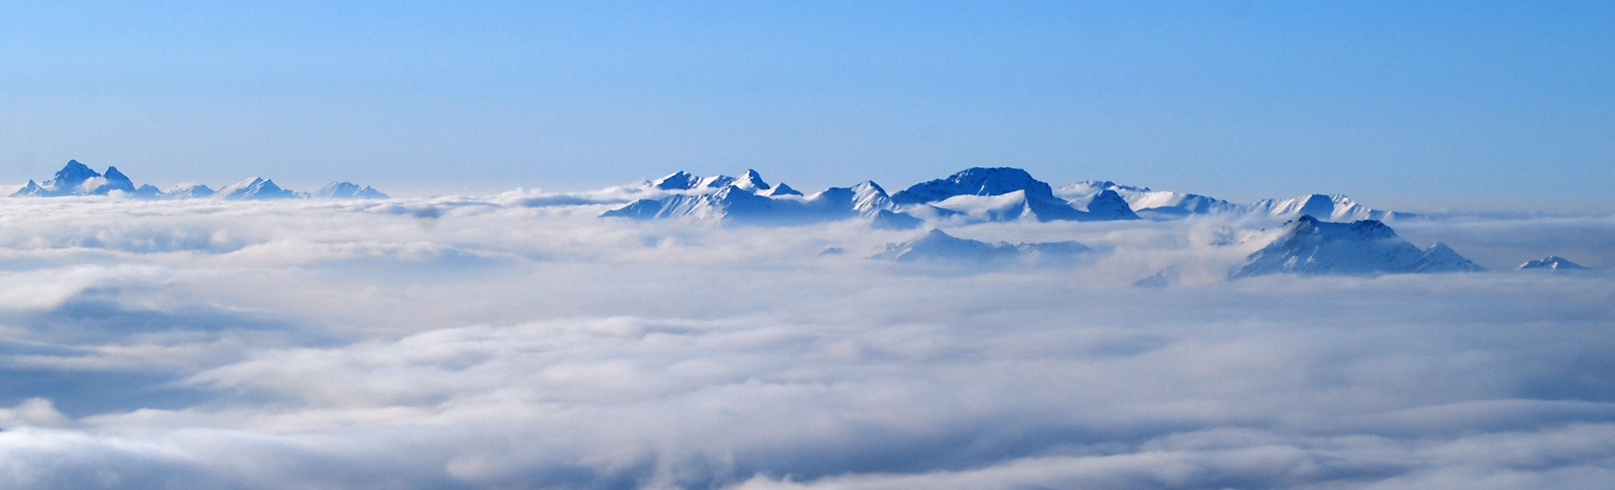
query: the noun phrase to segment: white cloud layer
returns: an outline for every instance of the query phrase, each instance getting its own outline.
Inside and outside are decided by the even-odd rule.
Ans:
[[[1262,243],[1264,224],[1201,218],[1173,222],[1003,223],[950,228],[949,234],[992,242],[1079,241],[1097,250],[1069,263],[896,263],[866,258],[921,231],[870,230],[855,221],[780,228],[598,219],[608,197],[517,192],[496,196],[362,202],[148,202],[90,198],[0,200],[0,469],[0,488],[1594,488],[1615,479],[1614,282],[1609,274],[1550,275],[1508,272],[1518,262],[1555,253],[1596,268],[1615,264],[1615,220],[1608,216],[1404,221],[1393,225],[1416,243],[1442,240],[1497,272],[1364,278],[1274,276],[1227,282],[1226,272]],[[1176,273],[1172,288],[1130,286],[1165,269]]]

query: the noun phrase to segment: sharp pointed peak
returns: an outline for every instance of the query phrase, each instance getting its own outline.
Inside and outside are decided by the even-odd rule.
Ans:
[[[744,173],[727,184],[753,192],[770,190],[771,186],[762,179],[761,175],[755,169],[747,169]]]

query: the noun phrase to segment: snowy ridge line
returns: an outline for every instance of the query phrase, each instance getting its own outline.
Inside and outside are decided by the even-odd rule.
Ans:
[[[687,219],[695,221],[732,221],[746,223],[804,223],[860,217],[876,221],[883,227],[917,228],[923,223],[948,225],[1025,220],[1038,221],[1073,221],[1170,220],[1205,214],[1245,215],[1281,220],[1310,216],[1323,221],[1392,220],[1413,218],[1419,215],[1368,208],[1342,195],[1316,194],[1289,199],[1270,199],[1248,204],[1238,204],[1212,197],[1115,184],[1108,181],[1082,181],[1056,189],[1021,169],[1008,167],[988,168],[976,167],[960,171],[948,177],[919,183],[891,194],[872,180],[806,195],[784,184],[770,185],[753,169],[738,176],[697,176],[681,171],[656,179],[609,189],[618,193],[638,196],[628,203],[601,216],[640,219]]]
[[[1083,181],[1055,188],[1020,169],[973,167],[944,178],[915,184],[892,195],[873,181],[806,194],[784,183],[768,184],[755,169],[737,176],[697,176],[681,171],[656,179],[592,191],[542,195],[530,198],[533,206],[624,204],[602,216],[641,219],[681,219],[785,224],[815,222],[860,217],[875,220],[885,227],[915,228],[926,222],[951,225],[1022,220],[1067,221],[1169,220],[1204,214],[1235,214],[1290,221],[1306,214],[1325,221],[1394,220],[1414,218],[1420,215],[1368,208],[1342,195],[1315,194],[1288,199],[1268,199],[1244,205],[1207,196],[1116,184],[1109,181]],[[373,188],[348,182],[332,182],[313,194],[281,188],[270,179],[255,176],[215,190],[204,184],[180,183],[163,190],[149,184],[136,185],[114,166],[101,174],[74,159],[42,184],[31,179],[10,197],[115,196],[143,199],[219,198],[229,200],[257,200],[295,198],[385,199],[389,196]]]
[[[149,184],[135,185],[127,176],[114,167],[109,166],[105,173],[99,173],[75,160],[70,160],[65,166],[42,184],[31,180],[9,197],[107,196],[112,195],[142,199],[176,199],[215,198],[229,200],[258,200],[300,198],[369,199],[388,199],[387,195],[369,186],[362,186],[349,182],[333,182],[311,194],[281,188],[271,180],[255,176],[216,190],[202,184],[186,183],[177,184],[164,191]]]
[[[1241,204],[1197,194],[1153,190],[1149,188],[1123,185],[1108,181],[1082,181],[1056,189],[1056,194],[1074,202],[1087,199],[1105,190],[1115,191],[1140,215],[1153,219],[1172,219],[1193,214],[1225,213],[1254,215],[1285,219],[1294,219],[1306,214],[1325,221],[1351,221],[1369,219],[1387,221],[1420,217],[1413,213],[1379,210],[1366,207],[1341,194],[1313,194],[1287,199],[1267,199],[1248,204]]]

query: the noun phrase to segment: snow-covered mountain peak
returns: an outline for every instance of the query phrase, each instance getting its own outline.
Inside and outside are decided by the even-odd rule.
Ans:
[[[1528,271],[1540,271],[1555,272],[1579,270],[1587,270],[1588,268],[1556,255],[1551,255],[1542,259],[1528,261],[1519,266],[1517,270]]]
[[[1058,192],[1023,169],[1007,167],[978,167],[961,170],[945,178],[918,183],[891,195],[872,182],[805,195],[783,184],[771,186],[752,168],[737,178],[722,176],[701,177],[681,171],[644,183],[635,192],[651,191],[637,196],[654,200],[668,200],[673,195],[705,195],[731,187],[762,197],[799,200],[812,205],[816,217],[839,215],[825,210],[844,208],[843,201],[851,201],[853,215],[869,216],[882,209],[938,224],[962,224],[1033,217],[1040,221],[1102,221],[1142,219],[1168,220],[1195,214],[1234,213],[1281,221],[1309,216],[1318,221],[1351,222],[1365,220],[1383,221],[1413,216],[1367,208],[1342,195],[1311,194],[1291,199],[1261,201],[1246,206],[1201,195],[1154,190],[1149,187],[1125,185],[1107,180],[1082,181],[1061,187]],[[695,208],[656,206],[657,217],[671,217]],[[772,212],[796,213],[787,206],[776,206]],[[623,213],[639,215],[624,207]],[[722,208],[721,200],[710,204]]]
[[[1473,272],[1485,270],[1444,245],[1438,243],[1422,251],[1398,236],[1392,228],[1377,220],[1361,220],[1349,223],[1324,222],[1307,214],[1282,226],[1273,242],[1248,257],[1247,263],[1231,275],[1236,278],[1277,273],[1371,275],[1393,273],[1458,272]]]
[[[883,188],[872,181],[865,181],[855,185],[851,189],[853,193],[853,209],[862,214],[872,213],[878,210],[891,208],[891,199]]]
[[[77,160],[71,160],[42,185],[31,180],[10,197],[43,197],[109,195],[140,199],[182,199],[215,196],[227,199],[261,199],[307,197],[307,193],[300,193],[280,188],[268,179],[253,177],[225,187],[217,193],[207,186],[199,184],[177,184],[165,192],[149,184],[136,185],[129,177],[114,166],[109,166],[103,175]],[[373,188],[345,182],[329,184],[322,192],[322,197],[361,198],[385,198],[386,196]]]
[[[732,177],[721,175],[700,178],[697,182],[696,187],[704,189],[720,189],[730,185],[735,179]]]
[[[1306,218],[1311,218],[1315,216],[1321,216],[1333,218],[1335,211],[1336,200],[1331,196],[1320,194],[1313,194],[1306,196],[1286,201],[1286,205],[1280,207],[1284,209],[1280,214],[1299,214]],[[1343,203],[1352,203],[1344,196],[1338,196]]]
[[[758,172],[752,169],[749,169],[733,181],[730,185],[749,191],[756,193],[759,191],[766,191],[771,189],[771,186],[764,181]]]
[[[1292,219],[1304,215],[1309,215],[1329,221],[1380,220],[1406,219],[1415,216],[1407,213],[1398,213],[1372,209],[1357,203],[1343,195],[1310,194],[1306,196],[1281,200],[1262,200],[1250,206],[1252,212],[1280,219]]]
[[[387,199],[389,196],[369,186],[362,186],[349,182],[333,182],[323,187],[312,197],[346,199]]]
[[[1128,202],[1114,189],[1105,189],[1093,197],[1083,208],[1089,215],[1092,220],[1132,220],[1141,218],[1133,210]]]
[[[214,195],[222,199],[231,200],[258,200],[300,197],[292,191],[283,189],[278,186],[271,180],[255,176],[225,187],[218,190]]]
[[[1089,252],[1093,249],[1074,241],[1042,243],[1001,243],[993,244],[976,240],[955,237],[937,229],[931,229],[921,237],[905,242],[888,244],[885,250],[871,258],[906,262],[911,261],[930,260],[982,262],[1021,258],[1038,259],[1054,259],[1065,258]]]
[[[923,215],[952,216],[963,214],[977,220],[997,221],[1007,219],[1017,219],[1028,214],[1040,221],[1064,220],[1087,221],[1102,221],[1120,219],[1138,219],[1123,199],[1111,192],[1097,208],[1098,212],[1090,212],[1054,195],[1051,186],[1034,178],[1022,169],[1004,167],[994,168],[978,168],[965,169],[946,178],[916,184],[892,196],[891,201],[906,211]],[[951,211],[938,214],[936,209]],[[974,213],[966,209],[974,209],[982,212]]]
[[[1180,218],[1192,214],[1202,214],[1222,212],[1246,212],[1247,208],[1227,201],[1201,195],[1168,191],[1158,191],[1145,187],[1117,184],[1110,181],[1090,181],[1074,182],[1060,188],[1055,192],[1059,197],[1069,200],[1075,205],[1092,201],[1105,191],[1113,191],[1125,201],[1130,209],[1139,216],[1154,219],[1171,219]]]
[[[1416,215],[1372,209],[1357,203],[1343,195],[1311,194],[1289,199],[1269,199],[1243,205],[1202,195],[1169,191],[1159,191],[1146,187],[1122,185],[1110,181],[1090,180],[1064,185],[1055,191],[1056,195],[1079,206],[1106,190],[1114,191],[1126,201],[1130,208],[1141,216],[1158,220],[1179,218],[1194,214],[1225,213],[1241,213],[1281,220],[1294,220],[1306,214],[1323,221],[1390,220],[1412,218]]]
[[[70,160],[63,168],[55,173],[52,179],[45,182],[45,186],[60,190],[77,188],[90,179],[102,177],[102,174],[96,172],[92,169],[76,160]]]
[[[162,193],[162,197],[173,199],[202,198],[211,196],[216,192],[208,186],[201,184],[185,183],[181,183],[173,186]]]
[[[649,182],[650,187],[661,190],[670,191],[680,191],[699,190],[714,191],[735,182],[735,178],[721,175],[706,177],[697,176],[683,171],[679,171],[667,176]]]
[[[684,171],[677,171],[677,172],[650,182],[651,186],[658,189],[667,190],[686,190],[695,187],[699,181],[699,178]]]
[[[1322,235],[1326,234],[1364,240],[1376,240],[1394,238],[1398,236],[1392,228],[1377,220],[1361,220],[1349,223],[1327,223],[1319,220],[1308,213],[1295,220],[1291,226],[1294,234],[1299,235],[1311,234]]]
[[[1122,192],[1153,192],[1150,188],[1125,185],[1106,180],[1089,180],[1071,183],[1056,190],[1055,194],[1063,197],[1070,196],[1077,197],[1094,195],[1106,189]]]
[[[946,178],[916,184],[891,196],[895,204],[920,204],[940,201],[954,196],[963,195],[995,196],[1017,191],[1026,191],[1028,199],[1054,199],[1052,188],[1046,183],[1035,179],[1025,170],[1008,167],[985,168],[975,167],[958,172]]]
[[[802,196],[802,193],[784,183],[781,183],[765,191],[759,194],[773,197],[784,196]]]
[[[115,190],[122,191],[128,193],[134,193],[136,188],[131,180],[114,166],[109,166],[103,177],[106,181],[95,190],[96,194],[103,194]]]
[[[1443,243],[1438,242],[1423,251],[1421,257],[1415,264],[1412,272],[1481,272],[1487,269],[1471,261]]]
[[[45,197],[99,195],[106,195],[113,191],[119,191],[126,194],[132,194],[136,189],[130,179],[113,167],[109,167],[105,175],[95,171],[77,160],[71,160],[42,185],[30,180],[28,184],[11,195],[13,197]]]

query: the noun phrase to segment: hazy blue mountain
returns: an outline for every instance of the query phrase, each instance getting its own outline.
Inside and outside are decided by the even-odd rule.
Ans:
[[[919,261],[928,260],[982,262],[1021,258],[1060,258],[1090,252],[1091,248],[1074,241],[1042,243],[999,243],[993,244],[980,241],[955,237],[937,229],[932,229],[921,237],[905,242],[888,244],[884,251],[870,258],[900,261]]]
[[[261,200],[303,197],[292,191],[280,188],[272,180],[259,177],[252,177],[232,185],[222,188],[215,192],[214,196],[227,200]]]
[[[1590,270],[1589,268],[1582,266],[1562,257],[1551,255],[1542,259],[1527,261],[1517,268],[1517,270],[1526,271],[1562,272]]]
[[[369,186],[362,186],[349,182],[333,182],[323,187],[312,196],[312,197],[342,199],[387,199],[389,196]]]

